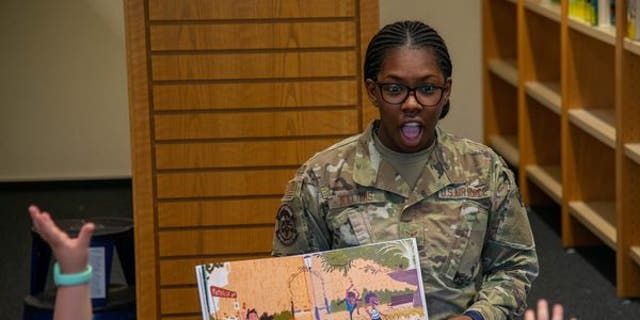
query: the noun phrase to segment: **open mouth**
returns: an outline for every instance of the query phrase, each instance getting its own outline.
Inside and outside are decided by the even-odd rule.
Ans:
[[[423,132],[423,126],[416,122],[409,122],[404,124],[400,129],[401,135],[403,139],[407,145],[414,145],[419,142]]]

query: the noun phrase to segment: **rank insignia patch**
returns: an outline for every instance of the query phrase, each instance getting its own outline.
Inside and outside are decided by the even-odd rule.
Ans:
[[[295,217],[289,206],[287,204],[283,204],[280,208],[277,215],[277,228],[276,235],[278,239],[283,245],[288,246],[292,245],[296,239],[298,235],[298,233],[296,228]]]

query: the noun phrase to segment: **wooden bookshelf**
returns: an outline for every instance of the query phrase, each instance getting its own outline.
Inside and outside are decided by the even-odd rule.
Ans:
[[[518,25],[518,54],[520,81],[518,88],[519,122],[520,167],[525,168],[524,172],[520,173],[519,181],[523,199],[526,203],[545,205],[549,197],[560,205],[562,195],[561,172],[561,155],[560,140],[562,95],[560,83],[560,35],[561,7],[546,1],[525,0],[517,12],[520,19]]]
[[[562,195],[561,172],[560,166],[546,166],[530,165],[525,169],[530,180],[533,182],[550,196],[558,205],[562,205]]]
[[[615,115],[613,110],[609,109],[574,109],[569,111],[569,117],[570,121],[610,147],[615,148],[616,139],[615,120]]]
[[[616,241],[617,237],[615,217],[615,202],[588,202],[577,201],[573,202],[569,202],[570,213],[579,220],[590,230],[605,242],[608,246],[614,250],[616,250]]]
[[[625,151],[625,155],[631,159],[638,164],[640,164],[640,143],[630,143],[624,145]]]
[[[519,150],[517,137],[513,135],[506,135],[502,136],[498,135],[493,135],[489,137],[489,145],[498,153],[503,156],[508,163],[513,166],[518,167],[520,160]]]
[[[618,246],[620,250],[616,256],[617,293],[621,296],[640,296],[640,289],[638,283],[640,283],[640,216],[637,211],[640,206],[640,184],[640,129],[640,66],[640,42],[628,38],[626,32],[626,15],[623,9],[626,9],[626,1],[617,0],[616,6],[621,6],[616,14],[623,17],[618,25],[618,44],[616,48],[616,67],[617,95],[616,106],[618,119],[617,126],[618,144],[616,181],[619,191],[617,195],[618,211]]]
[[[628,39],[630,38],[625,38],[624,41],[624,49],[636,55],[640,56],[640,41],[634,40]]]
[[[630,256],[636,264],[640,265],[640,246],[632,246],[630,249]]]
[[[533,11],[542,16],[555,21],[559,23],[561,19],[561,5],[554,4],[548,1],[534,0],[527,0],[523,3],[527,9]]]
[[[582,33],[593,38],[608,44],[614,46],[616,41],[616,31],[615,27],[597,26],[593,26],[587,23],[569,16],[568,20],[568,24],[571,29]]]
[[[517,21],[516,16],[518,5],[517,1],[493,0],[483,0],[483,56],[484,106],[483,110],[484,116],[484,140],[490,146],[510,164],[516,166],[520,163],[520,156],[518,144],[518,90],[519,78],[517,50]]]
[[[559,82],[549,82],[529,81],[524,84],[526,93],[533,98],[548,108],[556,114],[561,115],[561,103],[560,86]]]
[[[508,83],[516,87],[518,86],[518,75],[517,64],[516,60],[510,59],[511,60],[494,59],[489,62],[489,70],[495,75],[499,77]]]
[[[640,42],[627,38],[625,0],[616,0],[616,25],[594,26],[569,16],[569,0],[562,0],[559,6],[547,0],[521,0],[515,1],[483,0],[484,81],[484,140],[514,166],[519,168],[518,180],[523,199],[527,205],[557,203],[562,209],[561,221],[562,242],[565,248],[607,244],[616,254],[616,292],[619,297],[640,297],[640,182],[640,52]]]

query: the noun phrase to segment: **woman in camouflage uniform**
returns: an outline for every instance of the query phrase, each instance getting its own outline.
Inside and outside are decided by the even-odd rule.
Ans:
[[[380,116],[363,133],[344,140],[315,155],[302,166],[287,186],[277,218],[272,255],[286,255],[304,253],[409,237],[417,239],[428,310],[430,319],[513,319],[521,315],[526,307],[526,296],[532,282],[538,273],[538,262],[526,210],[521,201],[513,175],[499,156],[486,146],[448,134],[436,125],[449,112],[452,83],[452,66],[446,45],[435,30],[421,22],[405,21],[387,25],[376,34],[369,43],[364,64],[364,78],[370,101],[378,108]]]

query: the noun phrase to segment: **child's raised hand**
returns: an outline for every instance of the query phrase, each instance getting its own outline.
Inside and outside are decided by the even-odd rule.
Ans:
[[[95,228],[94,223],[87,223],[82,226],[77,238],[71,238],[55,224],[48,213],[41,211],[36,205],[30,205],[29,210],[34,226],[35,230],[39,233],[43,240],[47,242],[51,248],[56,259],[60,265],[61,272],[66,274],[69,273],[76,273],[81,272],[86,269],[88,261],[88,249],[91,237]]]
[[[540,299],[537,304],[537,312],[534,312],[534,310],[530,309],[526,311],[524,316],[524,320],[564,320],[564,311],[562,305],[558,304],[554,304],[550,315],[549,310],[549,306],[547,301],[543,299]],[[572,316],[569,320],[576,320]]]

